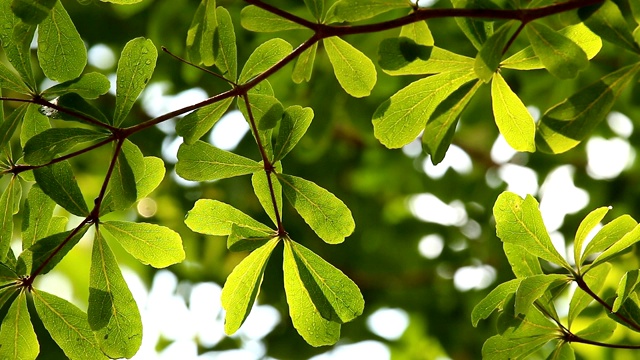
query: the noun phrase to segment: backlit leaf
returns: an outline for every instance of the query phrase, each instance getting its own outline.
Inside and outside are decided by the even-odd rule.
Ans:
[[[276,216],[272,198],[271,191],[267,177],[267,173],[263,171],[255,172],[252,176],[252,185],[255,193],[263,208],[276,226],[277,224],[277,218]],[[280,216],[282,216],[282,186],[279,182],[274,173],[270,173],[271,181],[271,185],[273,188],[273,192]]]
[[[334,70],[337,79],[343,89],[350,95],[358,98],[368,96],[376,83],[377,75],[375,67],[372,61],[365,55],[350,44],[338,37],[332,37],[323,39],[324,47]]]
[[[45,90],[42,94],[43,97],[52,98],[69,93],[75,93],[86,99],[95,99],[107,93],[110,87],[110,83],[108,79],[105,75],[95,72],[84,74],[79,78],[55,85]]]
[[[581,264],[581,259],[580,255],[582,251],[583,244],[587,236],[600,222],[612,207],[601,207],[595,210],[594,210],[587,215],[580,224],[580,225],[576,233],[576,236],[574,240],[574,257],[576,264]]]
[[[527,337],[515,338],[511,338],[499,335],[492,336],[485,342],[482,348],[482,359],[487,360],[498,360],[526,358],[527,355],[532,353],[557,336],[554,334],[546,334],[546,335]]]
[[[317,51],[318,43],[316,42],[309,48],[300,54],[296,59],[294,64],[294,68],[292,72],[292,79],[295,83],[299,84],[304,81],[308,82],[311,78],[315,59]]]
[[[0,39],[5,55],[13,67],[20,75],[25,84],[33,91],[37,88],[31,64],[31,51],[30,46],[36,29],[36,25],[30,25],[22,22],[13,12],[11,6],[12,0],[4,0],[0,2],[0,24],[5,25],[0,27]],[[52,8],[56,1],[52,1],[50,5]],[[46,10],[47,14],[50,11]]]
[[[577,13],[582,17],[589,16],[584,22],[592,31],[603,39],[611,43],[635,53],[640,53],[640,46],[635,42],[632,34],[622,13],[616,4],[612,1],[605,1],[600,5],[598,10],[592,14],[592,9],[588,8],[580,9]]]
[[[543,274],[540,263],[539,258],[529,252],[523,247],[513,243],[503,242],[503,248],[508,261],[512,268],[513,273],[519,278],[524,278],[536,275],[540,275]]]
[[[5,261],[13,238],[13,228],[14,203],[16,200],[16,193],[13,187],[20,186],[19,181],[16,177],[12,177],[9,183],[0,196],[0,261]]]
[[[606,313],[609,318],[622,325],[634,331],[639,332],[640,324],[637,319],[640,319],[640,306],[638,305],[640,302],[636,292],[630,294],[626,301],[623,302],[618,311],[614,312],[608,312]],[[606,302],[610,304],[612,299],[607,299]]]
[[[332,7],[330,16],[334,16],[335,20],[351,22],[363,20],[371,18],[375,16],[395,9],[402,8],[410,9],[411,3],[405,0],[340,0]]]
[[[38,240],[45,238],[49,233],[49,229],[55,206],[55,202],[48,197],[40,188],[36,183],[29,191],[23,214],[22,229],[22,248],[27,249]]]
[[[241,24],[246,30],[257,32],[274,32],[281,31],[307,29],[305,27],[268,11],[253,5],[250,5],[243,8],[241,12]]]
[[[548,71],[555,76],[561,79],[571,79],[577,76],[579,71],[584,70],[588,65],[588,59],[586,53],[574,42],[543,24],[535,22],[530,22],[525,29],[534,51]]]
[[[212,66],[214,63],[214,53],[213,49],[214,39],[214,35],[217,27],[216,8],[216,0],[202,0],[197,9],[187,33],[186,45],[188,57],[190,61],[196,64],[203,64],[206,66]]]
[[[232,224],[232,228],[227,240],[227,247],[230,251],[239,252],[253,251],[264,245],[270,240],[277,236],[276,231],[272,230],[268,231],[245,227],[240,226],[236,224]]]
[[[240,327],[250,312],[252,307],[259,292],[263,277],[264,272],[269,258],[275,247],[279,243],[279,238],[274,238],[251,253],[238,264],[227,278],[221,296],[222,306],[226,310],[225,321],[225,333],[228,335],[235,333]]]
[[[23,104],[13,112],[20,110],[24,111],[21,116],[23,120],[20,133],[20,145],[23,147],[29,139],[39,133],[51,128],[50,122],[48,118],[39,112],[39,105],[31,104],[24,106],[28,104]],[[1,130],[0,134],[2,134]]]
[[[237,57],[236,38],[232,21],[229,13],[224,7],[218,7],[216,10],[216,15],[218,23],[217,32],[215,35],[214,40],[217,44],[214,48],[215,63],[218,69],[222,72],[224,77],[235,82],[237,75]]]
[[[513,149],[520,151],[535,152],[535,123],[533,118],[518,96],[513,92],[500,73],[495,73],[493,79],[491,86],[492,107],[496,124],[507,142]]]
[[[593,297],[588,294],[580,288],[577,288],[574,293],[571,300],[568,315],[568,324],[570,328],[573,322],[580,314],[586,308],[594,301]],[[594,293],[598,293],[603,288],[608,274],[611,270],[612,266],[608,263],[606,263],[583,275],[583,280]]]
[[[618,324],[612,320],[608,318],[599,318],[592,322],[585,328],[575,333],[575,335],[581,338],[593,341],[603,341],[609,339],[613,334]]]
[[[158,225],[146,223],[137,223],[117,221],[107,221],[102,224],[103,228],[121,244],[124,249],[144,264],[148,264],[156,268],[163,268],[183,261],[185,257],[185,253],[182,245],[182,241],[178,233],[166,227]]]
[[[321,20],[324,14],[324,12],[325,0],[304,0],[305,3],[310,12],[316,20]]]
[[[567,275],[557,274],[544,274],[527,277],[522,279],[516,292],[515,313],[518,314],[526,314],[535,301],[539,299],[546,291],[558,286],[569,283],[569,279]]]
[[[269,130],[275,127],[282,118],[284,109],[280,101],[272,95],[249,92],[248,97],[251,108],[251,114],[259,131]],[[246,100],[243,98],[238,98],[238,107],[246,119],[251,119],[247,111]]]
[[[229,205],[216,200],[204,199],[200,199],[195,204],[192,210],[188,212],[184,223],[192,230],[196,232],[210,235],[225,236],[231,234],[233,224],[240,226],[264,232],[272,232],[271,228],[255,220],[241,211]]]
[[[471,314],[471,318],[473,326],[476,327],[479,321],[488,318],[496,309],[501,310],[503,307],[505,302],[510,294],[514,294],[518,288],[522,279],[514,279],[499,285],[495,288],[475,306]]]
[[[232,97],[224,100],[205,106],[188,114],[184,118],[180,119],[176,127],[177,134],[184,137],[184,142],[189,145],[193,144],[203,136],[207,132],[211,129],[227,110],[233,99]]]
[[[19,257],[17,266],[19,274],[32,274],[36,271],[39,271],[39,274],[46,274],[56,266],[81,239],[88,229],[88,226],[84,226],[77,231],[71,230],[51,235],[44,238],[36,242],[30,247],[22,252]]]
[[[178,175],[187,180],[202,181],[221,179],[233,177],[253,173],[262,169],[262,166],[257,162],[239,155],[220,149],[201,141],[197,141],[192,145],[182,144],[179,149],[178,154],[178,162],[176,166],[176,171]]]
[[[255,76],[265,71],[280,61],[292,52],[292,46],[284,40],[278,38],[274,38],[267,41],[260,45],[249,57],[242,70],[238,81],[241,83],[245,83]]]
[[[581,260],[582,264],[588,256],[603,251],[618,241],[627,233],[634,229],[637,223],[630,215],[622,215],[603,226],[600,230],[587,245],[582,255]]]
[[[640,270],[636,269],[627,272],[624,274],[620,281],[616,292],[617,296],[612,307],[613,311],[615,312],[619,310],[621,306],[627,299],[631,293],[635,290],[637,286],[640,281]]]
[[[481,50],[483,45],[493,32],[493,22],[485,21],[477,19],[465,17],[456,17],[455,20],[458,26],[477,50]],[[451,2],[454,8],[482,8],[492,3],[485,1],[452,0]]]
[[[29,94],[30,90],[29,88],[20,77],[7,68],[5,65],[0,63],[0,88],[4,89],[8,89],[20,93],[25,94]]]
[[[474,60],[468,57],[454,53],[439,47],[419,44],[415,40],[404,37],[399,38],[385,39],[380,43],[379,52],[379,64],[385,73],[392,75],[419,75],[434,74],[465,69],[469,69],[468,71],[473,72]]]
[[[7,265],[3,263],[0,263],[0,288],[4,289],[5,288],[7,284],[15,284],[17,281],[19,277],[15,271]],[[2,304],[0,304],[0,309],[2,306]]]
[[[35,165],[39,165],[46,164],[58,155],[66,152],[72,149],[79,144],[100,140],[106,138],[107,134],[84,128],[68,128],[52,128],[44,131],[34,136],[25,144],[24,151],[24,159],[28,164]]]
[[[559,342],[554,351],[546,360],[575,360],[575,354],[573,349],[569,343],[565,342]]]
[[[109,184],[107,196],[105,196],[102,206],[101,213],[122,210],[129,208],[138,198],[137,187],[137,181],[143,177],[146,169],[143,155],[138,147],[128,140],[126,140],[123,145],[117,159]]]
[[[7,146],[17,127],[20,122],[24,118],[28,108],[30,107],[27,103],[21,105],[16,109],[8,116],[4,120],[0,125],[0,151],[5,146]]]
[[[312,121],[314,116],[313,108],[303,108],[299,106],[292,106],[285,109],[280,125],[279,131],[274,149],[274,161],[278,161],[284,158],[297,144],[306,132]]]
[[[56,203],[64,208],[72,214],[82,217],[86,217],[89,211],[80,189],[75,179],[71,166],[68,161],[62,161],[45,167],[41,167],[34,170],[34,174],[36,181],[46,195],[52,198]]]
[[[25,360],[32,359],[36,359],[40,349],[37,337],[31,322],[29,313],[27,307],[26,292],[22,291],[18,297],[12,304],[3,320],[0,330],[0,358],[5,359]]]
[[[48,17],[52,9],[56,4],[58,0],[12,0],[11,9],[20,19],[26,23],[36,25],[42,22],[46,18]]]
[[[430,46],[434,46],[434,40],[426,21],[420,21],[405,25],[401,28],[400,37],[404,37],[408,38],[412,40],[419,45]]]
[[[355,230],[355,224],[351,212],[344,203],[333,194],[312,182],[298,177],[282,174],[277,174],[278,178],[283,187],[285,195],[289,201],[306,222],[316,233],[321,239],[328,243],[333,244],[340,243]]]
[[[621,252],[634,244],[640,240],[640,225],[636,225],[634,229],[627,233],[618,241],[614,243],[600,254],[588,268],[591,269],[621,254]]]
[[[487,83],[490,82],[494,74],[498,68],[502,57],[503,51],[509,40],[516,30],[519,22],[513,20],[506,23],[499,28],[495,32],[483,45],[475,59],[474,70],[478,77]]]
[[[143,158],[145,171],[143,176],[139,178],[136,177],[137,201],[145,197],[155,190],[160,184],[164,178],[166,172],[164,162],[162,159],[152,156],[147,156]]]

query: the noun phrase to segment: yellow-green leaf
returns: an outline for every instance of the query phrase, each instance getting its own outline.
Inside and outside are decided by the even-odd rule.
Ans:
[[[499,73],[495,73],[492,83],[491,89],[492,107],[496,124],[507,142],[511,147],[518,151],[535,152],[535,123],[533,118],[518,96],[514,93],[504,79]]]
[[[372,61],[365,55],[347,42],[338,37],[331,37],[323,40],[324,46],[335,73],[337,80],[345,91],[352,96],[357,97],[364,97],[369,95],[375,84],[377,79],[377,75],[375,67]]]

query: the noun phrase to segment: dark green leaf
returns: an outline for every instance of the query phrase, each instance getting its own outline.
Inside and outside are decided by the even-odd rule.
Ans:
[[[235,333],[240,327],[248,315],[259,292],[263,277],[264,272],[269,258],[275,247],[279,243],[279,238],[274,238],[254,251],[236,266],[225,282],[221,297],[222,306],[226,310],[225,323],[225,333],[228,335]]]
[[[568,79],[575,78],[581,70],[584,70],[588,65],[588,59],[586,53],[575,43],[569,39],[541,23],[531,22],[526,27],[526,32],[530,41],[534,51],[548,71],[555,76],[561,79]]]
[[[333,17],[332,20],[352,22],[371,18],[375,16],[395,9],[402,8],[410,9],[411,3],[404,0],[340,0],[331,8],[329,17]]]
[[[11,138],[14,134],[15,130],[20,122],[25,116],[25,115],[29,106],[27,103],[21,105],[16,109],[8,116],[4,120],[0,125],[0,151],[6,146],[8,146]]]
[[[75,113],[79,114],[106,124],[110,122],[104,114],[98,109],[89,103],[79,95],[74,93],[68,93],[58,98],[57,103],[59,106]],[[85,123],[89,123],[88,121],[70,114],[62,112],[56,112],[55,117],[63,120],[74,121]]]
[[[71,19],[60,2],[56,3],[51,12],[50,16],[43,20],[38,27],[38,57],[42,70],[47,77],[58,82],[65,82],[77,78],[83,71],[87,63],[87,52],[83,42]]]
[[[11,8],[11,0],[4,0],[0,2],[0,24],[4,24],[0,28],[0,39],[5,55],[13,67],[19,73],[22,80],[32,91],[37,88],[31,64],[31,51],[30,46],[36,29],[36,25],[30,25],[22,22],[13,12]]]
[[[347,42],[338,37],[331,37],[322,40],[326,52],[333,67],[337,79],[343,89],[350,95],[358,98],[368,96],[375,85],[377,80],[377,73],[373,62],[364,54]]]
[[[465,17],[456,17],[455,20],[458,26],[477,50],[482,50],[483,45],[492,34],[493,32],[493,22],[486,21]],[[481,8],[490,3],[485,1],[452,0],[453,8]]]
[[[90,129],[80,128],[51,128],[34,136],[25,144],[24,151],[24,159],[28,164],[35,165],[40,165],[48,163],[58,155],[73,149],[76,145],[101,140],[107,137],[107,134]]]
[[[19,203],[19,198],[16,200],[16,192],[14,188],[17,187],[21,189],[19,180],[15,177],[12,177],[8,185],[0,196],[0,261],[4,262],[7,257],[13,237],[13,227],[14,204],[17,200]]]
[[[640,24],[640,3],[630,0],[628,3],[631,9],[632,14],[636,22],[636,23]]]
[[[7,68],[4,64],[0,63],[0,88],[4,89],[8,89],[19,93],[26,94],[30,94],[30,89],[20,77]]]
[[[137,184],[142,178],[146,171],[143,155],[139,148],[127,139],[123,144],[119,154],[109,183],[108,192],[104,199],[101,209],[101,214],[108,212],[122,210],[129,208],[134,202],[140,198],[138,195]]]
[[[273,203],[271,188],[269,185],[266,173],[261,171],[259,172],[255,172],[252,176],[252,185],[255,193],[264,210],[269,216],[275,225],[278,224]],[[271,181],[271,185],[273,188],[273,195],[275,198],[279,214],[282,215],[282,187],[277,179],[275,173],[270,173]]]
[[[101,0],[99,1],[106,2],[107,2],[120,5],[129,5],[138,3],[144,0]]]
[[[313,109],[309,108],[303,108],[299,106],[291,106],[284,111],[274,149],[274,161],[278,161],[282,159],[295,147],[307,130],[313,119],[314,115]]]
[[[92,72],[83,75],[76,79],[65,82],[46,89],[42,94],[43,97],[52,98],[69,93],[75,93],[86,99],[95,99],[107,93],[110,87],[110,83],[106,76],[100,73]]]
[[[533,118],[518,96],[513,92],[500,73],[495,73],[493,79],[491,86],[492,107],[496,124],[507,142],[512,148],[518,151],[535,152],[535,124]]]
[[[622,237],[636,227],[637,223],[630,215],[622,215],[605,225],[593,238],[587,245],[581,257],[581,264],[585,261],[588,256],[602,251],[619,241]]]
[[[504,24],[484,43],[475,60],[474,67],[475,72],[480,79],[487,83],[490,82],[499,66],[502,57],[503,51],[509,40],[516,30],[519,22],[513,20]]]
[[[51,128],[49,118],[40,113],[39,106],[34,104],[30,104],[26,107],[26,111],[21,116],[23,120],[20,133],[20,143],[22,148],[30,138],[50,128]],[[18,110],[22,109],[20,107]]]
[[[300,54],[296,59],[294,64],[294,68],[292,74],[292,79],[295,83],[299,84],[304,81],[308,82],[311,78],[315,59],[317,51],[318,43],[316,42],[309,48]]]
[[[38,24],[48,17],[52,9],[57,2],[57,0],[12,0],[11,9],[20,19],[26,23],[36,25]]]
[[[638,320],[640,317],[640,309],[638,297],[636,293],[632,293],[622,305],[617,312],[607,312],[607,316],[611,319],[620,324],[624,326],[637,332],[639,332],[640,324]],[[607,303],[611,303],[610,299]]]
[[[636,43],[624,17],[617,5],[612,1],[604,1],[595,13],[591,14],[591,8],[585,8],[578,11],[578,14],[583,18],[585,25],[589,27],[592,31],[605,40],[623,48],[636,53],[640,53],[640,46]],[[589,17],[584,19],[587,15]]]
[[[399,38],[385,39],[380,43],[379,52],[379,64],[385,73],[392,75],[419,75],[434,74],[465,69],[472,71],[474,64],[474,59],[457,54],[435,46],[421,44],[412,39],[404,37]]]
[[[68,161],[62,161],[48,166],[39,168],[34,170],[34,174],[36,181],[43,191],[57,203],[71,213],[81,217],[86,217],[89,211],[80,189],[75,179],[71,166]]]
[[[218,25],[214,40],[215,40],[217,45],[214,48],[215,63],[218,68],[222,72],[224,77],[235,82],[237,75],[237,56],[236,39],[233,24],[229,13],[224,7],[218,7],[216,10]]]
[[[23,214],[22,229],[22,248],[27,249],[37,241],[44,238],[50,234],[49,230],[55,206],[55,202],[44,193],[36,183],[30,189]]]
[[[573,322],[580,314],[594,300],[591,296],[578,287],[575,291],[571,300],[568,315],[568,324],[570,328]],[[589,288],[595,293],[599,292],[603,288],[608,274],[611,270],[612,266],[608,263],[606,263],[583,275],[583,279]]]
[[[185,220],[185,224],[192,230],[196,232],[210,235],[223,236],[231,234],[233,224],[243,227],[252,229],[263,232],[274,232],[269,227],[255,220],[241,211],[227,204],[215,200],[205,199],[201,199],[196,202],[192,210],[189,211]]]
[[[176,166],[176,171],[179,176],[188,180],[199,181],[204,181],[222,179],[253,173],[262,169],[262,166],[257,162],[239,155],[220,149],[201,141],[197,141],[192,145],[182,144],[179,149],[178,154],[178,162]]]
[[[292,52],[292,47],[286,40],[275,38],[267,41],[260,45],[250,56],[243,68],[238,81],[241,83],[245,83],[255,76],[262,73],[280,61]]]
[[[22,252],[18,259],[18,272],[21,274],[31,274],[40,269],[39,274],[45,274],[55,267],[81,239],[88,229],[88,226],[84,226],[77,231],[71,230],[48,236],[36,242],[30,247]]]
[[[575,354],[573,349],[569,343],[561,341],[563,342],[559,342],[554,351],[546,360],[575,360]]]
[[[194,16],[191,24],[187,33],[186,46],[188,56],[190,61],[196,64],[203,64],[206,66],[212,66],[214,63],[214,52],[213,48],[214,40],[214,35],[217,27],[216,8],[216,0],[202,0],[199,5]]]
[[[269,130],[275,127],[282,118],[284,108],[277,98],[271,95],[250,92],[248,96],[251,107],[251,114],[259,130]],[[251,119],[247,111],[246,102],[243,98],[238,98],[238,107],[245,117],[245,119]]]
[[[232,224],[231,232],[228,237],[227,242],[227,248],[231,251],[237,252],[246,251],[253,251],[259,248],[275,237],[276,233],[272,230],[268,231],[261,230],[240,226],[236,224]]]
[[[233,99],[232,97],[224,100],[208,105],[190,113],[179,121],[176,127],[177,134],[184,137],[184,142],[189,145],[193,144],[212,128],[227,110]]]
[[[614,303],[612,307],[613,312],[618,311],[623,303],[627,300],[631,293],[634,292],[637,286],[640,281],[640,270],[637,269],[626,272],[620,281],[616,292],[617,296]]]
[[[600,318],[592,322],[585,328],[575,333],[575,335],[581,338],[593,341],[603,341],[609,339],[613,334],[617,326],[616,322],[615,322],[608,318]]]
[[[499,285],[495,288],[475,306],[471,314],[471,318],[473,326],[476,327],[479,321],[487,318],[497,309],[501,311],[510,294],[514,294],[518,288],[522,279],[514,279]]]
[[[0,330],[0,358],[5,359],[23,360],[36,359],[40,349],[37,337],[31,322],[27,307],[26,292],[22,291],[9,309],[3,321]]]
[[[305,4],[314,18],[317,20],[321,20],[322,19],[324,14],[325,0],[304,0]]]
[[[587,215],[580,224],[575,236],[574,243],[574,256],[575,262],[579,267],[581,264],[581,255],[583,244],[587,236],[600,222],[612,207],[601,207],[595,210],[594,210]]]
[[[567,275],[557,274],[544,274],[527,277],[522,279],[516,292],[515,313],[518,314],[526,314],[535,301],[539,299],[546,291],[569,282]]]
[[[256,6],[250,5],[242,9],[241,16],[241,24],[245,29],[256,32],[273,32],[289,30],[297,30],[306,29],[305,27]]]
[[[4,288],[5,285],[9,284],[16,283],[19,277],[16,272],[7,265],[3,263],[0,263],[0,287]],[[0,304],[0,309],[2,306],[2,304]]]

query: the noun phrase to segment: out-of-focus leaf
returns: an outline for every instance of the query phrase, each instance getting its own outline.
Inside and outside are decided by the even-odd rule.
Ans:
[[[214,40],[214,35],[217,27],[216,8],[216,0],[202,0],[197,9],[187,33],[186,45],[188,57],[191,62],[198,64],[203,64],[206,66],[212,66],[214,63],[214,52],[213,48]]]
[[[67,231],[48,236],[38,241],[19,255],[17,268],[19,274],[32,274],[40,269],[39,274],[46,274],[57,265],[80,240],[89,228],[84,226],[74,234],[72,230]]]
[[[612,307],[612,311],[616,312],[620,309],[621,305],[627,300],[631,293],[635,290],[637,286],[640,281],[640,270],[636,269],[624,273],[625,274],[620,281],[616,292],[617,296]]]
[[[334,20],[351,22],[363,20],[371,18],[375,16],[395,9],[404,8],[410,9],[411,3],[404,0],[340,0],[331,7],[329,17]]]
[[[514,294],[518,288],[522,279],[514,279],[499,285],[495,288],[482,300],[474,307],[471,316],[472,323],[474,327],[477,326],[478,322],[489,317],[496,309],[501,310],[503,307],[510,294]]]
[[[262,169],[262,166],[257,162],[239,155],[220,149],[201,141],[197,141],[192,145],[181,144],[178,153],[178,162],[176,166],[176,171],[179,176],[188,180],[199,181],[204,181],[228,178],[253,173]]]
[[[265,232],[272,232],[273,230],[267,226],[255,220],[241,211],[227,204],[215,200],[205,199],[200,199],[195,204],[192,210],[188,212],[184,223],[192,230],[196,232],[210,235],[223,236],[229,235],[232,230],[232,225],[236,224],[239,226]]]
[[[568,315],[568,324],[570,328],[573,322],[579,315],[593,300],[591,296],[581,289],[577,288],[574,293],[571,300]],[[606,278],[612,267],[610,263],[606,263],[583,275],[583,279],[589,288],[596,293],[600,291],[604,285]]]
[[[588,61],[587,54],[583,51],[581,47],[569,39],[541,23],[532,22],[527,25],[525,29],[534,51],[542,63],[549,72],[560,79],[568,79],[575,78],[581,70],[584,70],[588,65]]]
[[[138,3],[144,0],[101,0],[99,1],[106,2],[107,2],[119,5],[129,5]]]
[[[493,33],[493,22],[464,17],[456,17],[455,20],[458,26],[477,50],[481,50],[483,45]],[[478,8],[492,3],[485,1],[483,2],[463,0],[452,0],[451,2],[454,8]]]
[[[34,136],[25,144],[24,151],[24,159],[28,164],[35,165],[39,165],[46,164],[58,155],[68,151],[80,144],[101,140],[107,137],[107,134],[84,128],[66,128],[52,128],[45,131]]]
[[[61,162],[55,163],[45,167],[41,167],[34,170],[34,174],[36,181],[46,195],[52,198],[56,203],[64,208],[72,214],[82,217],[86,217],[89,212],[88,208],[76,180],[69,162],[65,160]]]
[[[28,24],[37,25],[47,18],[56,4],[58,0],[13,0],[11,4],[11,9],[15,15],[16,15],[23,21]]]
[[[600,222],[612,207],[601,207],[597,209],[590,212],[583,220],[580,224],[575,236],[574,243],[574,256],[575,262],[579,267],[581,264],[581,255],[583,244],[587,236]]]
[[[255,76],[262,73],[280,61],[292,52],[292,47],[286,40],[275,38],[267,41],[259,46],[249,57],[242,70],[238,81],[241,83],[245,83]]]
[[[614,1],[604,1],[595,13],[590,13],[593,11],[589,7],[579,10],[578,13],[584,20],[585,25],[589,27],[592,31],[603,39],[611,43],[635,53],[640,53],[640,46],[635,42],[632,34],[622,13]],[[589,17],[584,19],[585,15]]]
[[[511,147],[518,151],[535,152],[535,124],[533,118],[518,96],[513,92],[500,73],[495,73],[493,79],[491,86],[492,107],[496,124],[507,142]]]
[[[569,343],[565,342],[559,342],[553,353],[548,356],[547,360],[575,360],[575,354],[573,349]]]
[[[310,12],[316,20],[321,20],[324,14],[325,0],[304,0],[305,4],[309,10]]]
[[[358,98],[368,96],[375,85],[377,80],[377,73],[373,62],[364,54],[347,42],[338,37],[332,37],[323,39],[323,44],[330,61],[332,65],[337,79],[343,89],[350,95]]]
[[[105,75],[95,72],[84,74],[76,79],[65,82],[51,87],[45,90],[42,94],[43,97],[52,98],[69,93],[75,93],[86,99],[95,99],[107,93],[110,87],[110,83],[108,79]]]
[[[519,22],[515,21],[509,21],[503,25],[490,37],[487,40],[483,45],[475,59],[474,68],[475,72],[480,79],[487,83],[490,82],[499,66],[502,57],[503,51],[509,40],[515,32]]]
[[[5,359],[21,360],[36,359],[40,349],[37,337],[31,322],[27,306],[26,294],[23,290],[18,296],[9,309],[3,321],[0,330],[0,358]]]
[[[273,32],[291,30],[299,30],[307,28],[289,20],[253,5],[250,5],[243,8],[241,12],[241,24],[246,30],[257,32]]]
[[[29,191],[23,214],[22,229],[22,248],[27,249],[38,240],[45,238],[49,233],[49,229],[55,206],[55,202],[44,193],[36,183]]]
[[[222,72],[224,77],[234,82],[235,82],[237,75],[237,55],[236,38],[234,29],[230,14],[224,7],[218,7],[216,10],[216,15],[218,23],[217,31],[214,38],[217,44],[214,48],[215,63],[219,70]]]

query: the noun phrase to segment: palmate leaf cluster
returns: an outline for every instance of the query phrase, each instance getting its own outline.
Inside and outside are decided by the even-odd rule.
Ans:
[[[314,108],[282,104],[268,78],[290,63],[293,84],[313,83],[316,57],[325,56],[341,89],[354,98],[370,97],[378,80],[378,67],[389,76],[411,76],[410,82],[381,103],[372,116],[373,135],[388,149],[401,148],[419,138],[434,165],[444,160],[462,114],[483,86],[489,90],[495,126],[515,151],[559,154],[576,147],[604,119],[623,90],[637,79],[640,62],[630,63],[596,80],[545,111],[537,123],[506,77],[509,71],[544,70],[561,81],[582,76],[605,42],[633,54],[640,54],[640,25],[634,32],[614,1],[565,2],[539,1],[451,1],[452,9],[427,9],[406,0],[304,0],[308,12],[300,16],[257,0],[250,0],[240,13],[240,26],[251,32],[305,31],[311,35],[299,45],[275,36],[257,46],[243,64],[239,63],[236,27],[231,13],[213,0],[201,0],[186,34],[186,59],[228,86],[202,102],[132,125],[132,110],[155,72],[158,46],[142,36],[126,42],[117,65],[112,113],[104,113],[91,103],[106,96],[112,82],[102,73],[86,72],[87,54],[83,40],[60,0],[0,0],[0,40],[10,66],[0,63],[0,85],[5,101],[20,104],[10,111],[0,111],[1,174],[10,179],[0,198],[0,304],[6,312],[0,327],[0,358],[32,359],[39,355],[39,344],[30,318],[37,316],[58,346],[71,359],[131,358],[142,344],[142,318],[109,243],[116,243],[141,263],[163,269],[186,259],[180,234],[162,224],[114,220],[105,215],[128,209],[156,189],[165,177],[164,160],[143,153],[130,137],[182,114],[174,130],[184,141],[177,152],[176,174],[187,181],[209,182],[249,175],[253,193],[273,225],[264,224],[230,204],[208,198],[197,200],[183,222],[194,232],[226,238],[229,251],[248,253],[227,278],[221,300],[226,313],[225,332],[233,335],[243,324],[257,299],[270,256],[282,242],[283,283],[291,321],[299,334],[310,346],[334,345],[340,338],[341,326],[364,313],[364,299],[355,281],[288,234],[285,207],[291,207],[316,235],[327,244],[340,244],[355,231],[353,215],[343,201],[315,182],[286,172],[286,157],[304,137],[315,117]],[[576,235],[572,263],[554,249],[534,199],[504,192],[494,206],[497,231],[516,278],[498,286],[473,310],[473,324],[499,310],[498,335],[489,338],[482,349],[485,358],[505,359],[524,357],[550,342],[556,342],[552,358],[573,359],[572,342],[603,341],[614,332],[617,323],[638,331],[638,269],[625,272],[612,302],[598,297],[614,258],[640,240],[637,223],[627,214],[610,222],[584,247],[587,234],[604,218],[608,208],[597,209],[585,218]],[[66,300],[33,287],[35,278],[52,270],[84,236],[93,238],[87,313]],[[257,146],[259,158],[252,158],[215,147],[200,139],[234,106],[243,113]],[[105,164],[104,181],[91,206],[75,176],[74,157],[110,145],[111,158]],[[435,41],[426,19],[455,16],[456,24],[476,50],[475,56],[460,54]],[[381,40],[375,62],[345,36],[375,33],[399,27],[399,35]],[[572,333],[571,324],[594,299],[610,312],[585,329]],[[577,283],[565,327],[552,302],[571,282]],[[31,43],[37,31],[37,64],[45,77],[58,83],[41,91],[32,66]],[[80,225],[68,226],[69,218],[54,212],[56,205],[81,219]],[[539,259],[559,267],[564,273],[544,273]],[[19,234],[22,250],[18,255],[11,249],[15,234]],[[640,22],[638,4],[628,1],[636,22]],[[22,229],[14,229],[13,215],[22,213]],[[400,16],[388,21],[373,22],[391,12]],[[112,0],[113,4],[126,5],[141,1]],[[513,49],[515,39],[524,38],[525,45]],[[547,20],[555,15],[567,17],[562,21]]]

